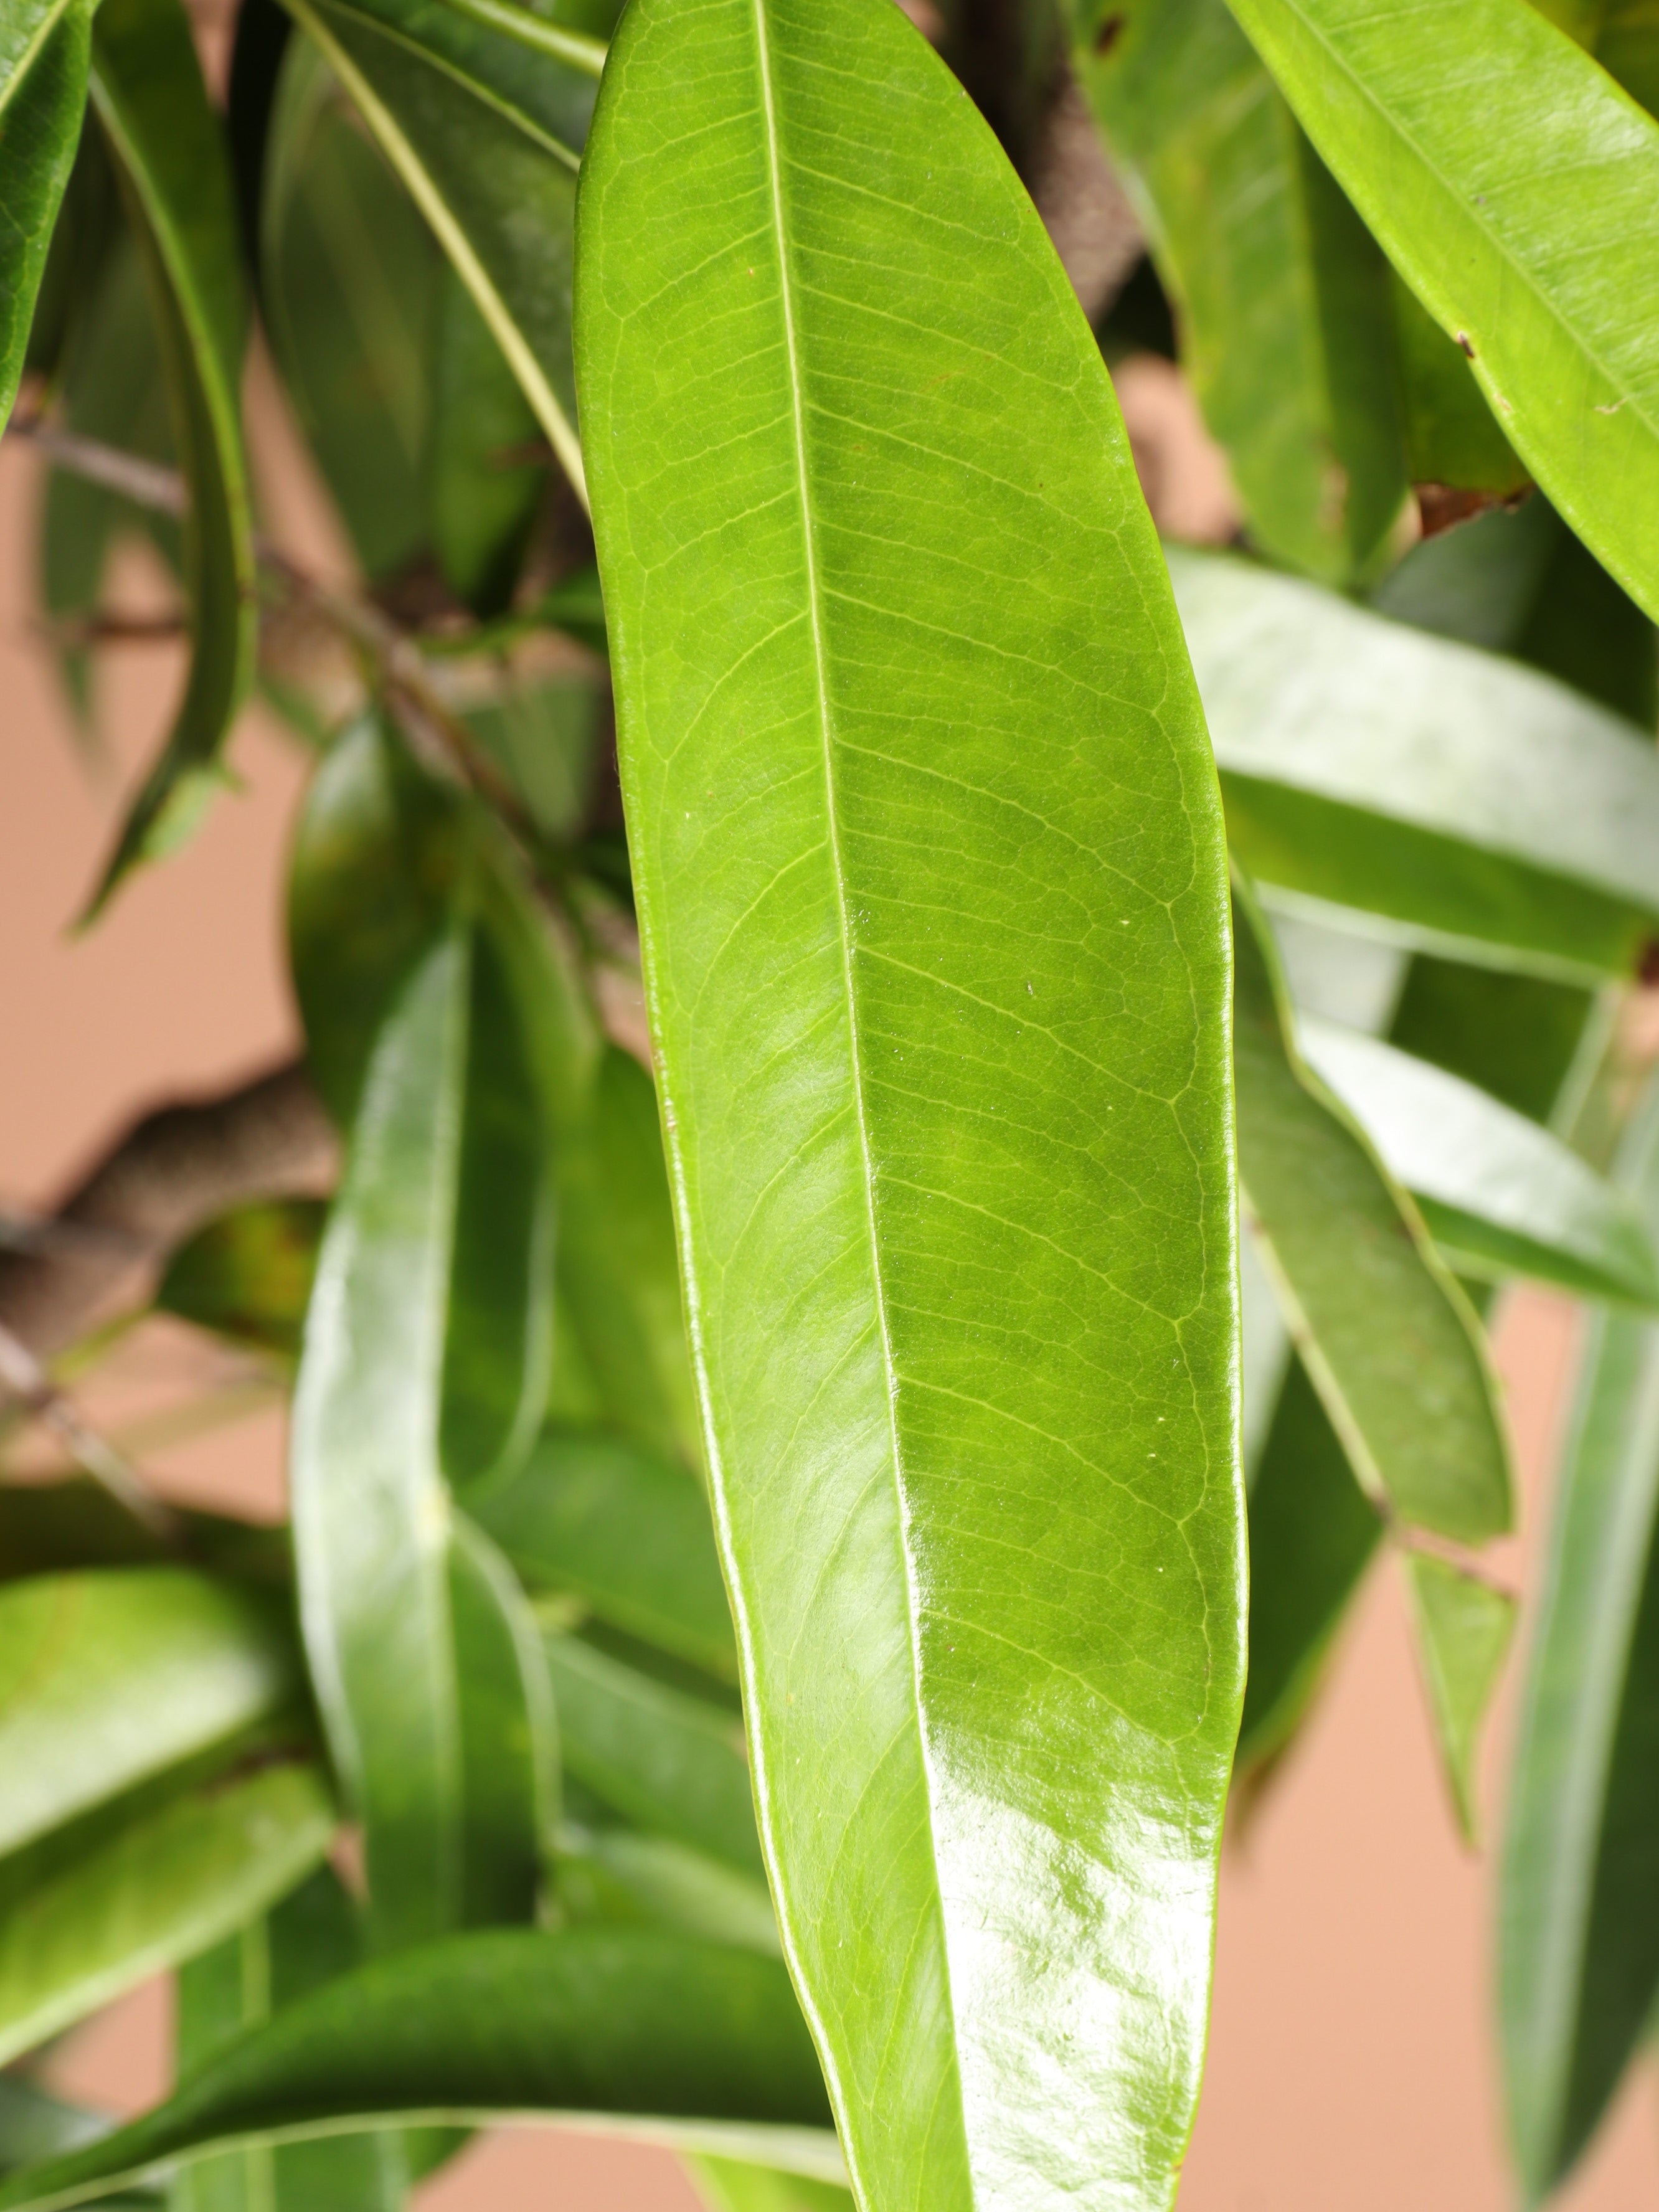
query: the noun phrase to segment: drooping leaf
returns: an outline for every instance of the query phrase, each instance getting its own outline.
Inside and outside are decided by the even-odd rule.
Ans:
[[[173,1254],[155,1296],[157,1307],[236,1341],[289,1358],[297,1356],[325,1209],[318,1200],[295,1199],[251,1203],[206,1225]]]
[[[211,2060],[167,2103],[101,2142],[0,2185],[3,2212],[55,2212],[170,2161],[246,2140],[293,2141],[359,2121],[612,2115],[623,2132],[633,2123],[651,2136],[835,2178],[840,2165],[817,2062],[782,1965],[750,1953],[648,1932],[597,1929],[556,1936],[508,1930],[457,1937],[375,1962],[300,2000]]]
[[[536,417],[488,326],[453,268],[447,270],[439,289],[431,429],[427,454],[428,507],[434,547],[444,577],[456,594],[481,617],[497,613],[508,604],[546,482],[545,443],[538,434]]]
[[[92,1833],[19,1855],[0,1867],[0,2063],[4,2063],[110,2002],[127,1989],[216,1942],[291,1887],[322,1857],[335,1828],[336,1814],[326,1785],[313,1765],[284,1762],[237,1778],[212,1775],[172,1793],[150,1793],[131,1811],[94,1819]]]
[[[193,641],[190,677],[168,739],[131,806],[94,902],[101,905],[131,866],[168,850],[191,831],[220,777],[218,750],[252,679],[258,629],[249,484],[240,431],[240,386],[248,314],[232,183],[219,121],[207,97],[187,19],[176,0],[105,0],[95,18],[91,98],[114,155],[149,282],[168,377],[174,445],[190,497],[182,539]]]
[[[357,123],[337,81],[313,42],[297,35],[289,40],[278,77],[261,219],[262,310],[284,385],[366,574],[380,579],[413,560],[427,540],[425,464],[431,419],[431,348],[442,259],[418,210]]]
[[[576,440],[570,332],[572,238],[576,170],[603,51],[595,40],[498,0],[453,8],[438,0],[285,0],[290,12],[321,48],[380,149],[424,215],[514,373],[554,453],[580,495],[585,496],[580,447]]]
[[[1409,0],[1229,0],[1302,124],[1386,251],[1442,328],[1462,347],[1514,449],[1564,516],[1634,598],[1659,619],[1659,328],[1651,312],[1653,270],[1659,246],[1659,127],[1572,40],[1521,0],[1471,0],[1426,36]],[[1587,254],[1581,242],[1588,224],[1595,244]]]
[[[1204,2030],[1213,1861],[1240,1692],[1241,1527],[1234,1409],[1236,1202],[1229,1167],[1225,902],[1220,827],[1198,705],[1102,361],[1033,210],[981,118],[896,9],[869,0],[823,12],[789,0],[636,1],[611,47],[578,210],[577,352],[646,973],[718,1531],[733,1598],[763,1842],[789,1956],[828,2066],[849,2161],[869,2202],[924,2199],[937,2212],[1071,2189],[1139,2205],[1166,2202],[1190,2124]],[[638,243],[672,236],[672,270]]]
[[[1394,1185],[1357,1127],[1295,1051],[1289,1009],[1265,919],[1243,886],[1235,885],[1235,1054],[1240,1174],[1247,1206],[1301,1356],[1362,1487],[1404,1520],[1459,1540],[1480,1543],[1510,1524],[1509,1456],[1492,1377],[1473,1313],[1435,1253],[1409,1199]]]
[[[0,431],[9,417],[27,350],[31,325],[57,214],[73,167],[87,96],[91,17],[87,0],[15,0],[0,26]]]
[[[1396,378],[1389,266],[1285,105],[1222,0],[1091,0],[1077,10],[1077,67],[1120,167],[1135,180],[1166,287],[1178,304],[1182,357],[1212,431],[1225,451],[1255,538],[1275,558],[1334,585],[1363,580],[1380,565],[1407,492]]]
[[[1417,1632],[1417,1644],[1450,1792],[1465,1839],[1476,1843],[1480,1829],[1476,1770],[1480,1727],[1507,1655],[1517,1610],[1516,1599],[1453,1564],[1419,1551],[1407,1552],[1404,1563]]]
[[[831,2183],[727,2160],[698,2156],[687,2160],[689,2170],[712,2212],[853,2212],[854,2201],[848,2191]]]
[[[1298,1026],[1298,1042],[1307,1060],[1364,1128],[1392,1176],[1413,1193],[1437,1243],[1460,1273],[1529,1274],[1590,1296],[1659,1306],[1659,1262],[1634,1205],[1543,1128],[1476,1087],[1378,1040],[1305,1018]]]
[[[1589,972],[1628,972],[1651,928],[1656,902],[1651,855],[1659,842],[1659,754],[1630,726],[1564,687],[1496,658],[1380,618],[1307,584],[1225,558],[1171,551],[1170,568],[1217,753],[1234,850],[1265,881],[1389,918],[1429,939],[1456,941],[1471,955],[1578,979]]]
[[[559,1841],[558,1880],[560,1908],[572,1925],[590,1922],[647,1922],[720,1943],[782,1956],[776,1919],[764,1881],[668,1838],[605,1820],[564,1826]]]
[[[706,1498],[685,1473],[602,1431],[545,1431],[514,1480],[478,1497],[470,1509],[531,1586],[580,1595],[600,1620],[722,1678],[735,1679],[737,1662],[731,1618]]]
[[[1500,1891],[1499,2014],[1511,2144],[1530,2202],[1539,2203],[1566,2173],[1587,2143],[1641,2035],[1659,1984],[1659,1929],[1650,1907],[1659,1869],[1654,1781],[1659,1768],[1659,1327],[1634,1316],[1604,1312],[1593,1319],[1554,1509],[1545,1585],[1534,1635],[1510,1786]],[[1650,1107],[1632,1133],[1620,1169],[1650,1230],[1659,1226],[1659,1119]]]
[[[261,1594],[178,1567],[141,1567],[35,1577],[0,1589],[0,1768],[8,1778],[0,1799],[0,1852],[9,1851],[212,1746],[226,1743],[291,1702],[300,1687],[297,1655],[279,1608]]]
[[[561,1752],[567,1769],[615,1810],[647,1832],[678,1841],[754,1876],[764,1876],[739,1721],[735,1715],[658,1682],[575,1638],[554,1634],[545,1639],[546,1659],[559,1716]]]

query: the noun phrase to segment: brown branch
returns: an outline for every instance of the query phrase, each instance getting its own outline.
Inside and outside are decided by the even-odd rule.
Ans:
[[[163,1108],[133,1126],[30,1239],[32,1249],[0,1253],[0,1324],[38,1359],[50,1359],[115,1307],[146,1296],[161,1260],[171,1248],[222,1211],[255,1198],[325,1190],[337,1172],[338,1141],[302,1065],[294,1062],[215,1099]]]
[[[87,1425],[70,1399],[54,1385],[27,1345],[9,1328],[0,1324],[0,1388],[57,1436],[75,1461],[124,1508],[156,1535],[170,1542],[177,1539],[179,1526],[173,1510],[152,1494],[116,1448]]]

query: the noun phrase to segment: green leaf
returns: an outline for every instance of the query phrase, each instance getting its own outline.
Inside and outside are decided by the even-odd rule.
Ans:
[[[1383,1042],[1304,1018],[1297,1031],[1302,1054],[1359,1122],[1392,1176],[1413,1193],[1437,1242],[1459,1272],[1480,1275],[1524,1273],[1591,1296],[1659,1306],[1659,1262],[1635,1206],[1548,1132],[1474,1086]]]
[[[0,2063],[10,2060],[137,1984],[217,1942],[289,1889],[322,1857],[337,1822],[326,1785],[313,1766],[290,1763],[269,1766],[238,1779],[216,1775],[141,1806],[131,1816],[100,1823],[85,1847],[27,1854],[28,1881],[16,1863],[0,1871]]]
[[[1165,286],[1177,304],[1182,358],[1212,431],[1224,449],[1254,537],[1274,558],[1337,586],[1361,580],[1381,565],[1407,495],[1388,264],[1300,130],[1221,0],[1143,0],[1126,10],[1106,0],[1079,8],[1077,68],[1120,167],[1134,181]]]
[[[0,1770],[9,1777],[0,1810],[0,1852],[9,1851],[188,1758],[232,1739],[291,1701],[301,1686],[295,1648],[278,1607],[261,1595],[178,1567],[152,1567],[40,1577],[0,1589]]]
[[[580,1347],[611,1423],[650,1451],[701,1465],[700,1420],[688,1349],[672,1212],[655,1092],[651,1079],[629,1054],[609,1046],[599,1058],[587,1123],[573,1148],[563,1188],[559,1274]]]
[[[670,1838],[605,1822],[590,1826],[567,1825],[561,1833],[558,1867],[560,1905],[568,1922],[648,1922],[720,1943],[781,1956],[781,1940],[770,1897],[764,1881]]]
[[[1236,1197],[1231,1172],[1224,854],[1200,711],[1102,359],[1027,196],[945,68],[887,0],[811,9],[790,0],[635,0],[613,44],[583,173],[576,344],[647,989],[718,1534],[733,1598],[763,1840],[790,1962],[817,2036],[861,2197],[945,2211],[1052,2191],[1164,2204],[1190,2128],[1204,2034],[1216,1850],[1242,1685],[1242,1505],[1236,1469]]]
[[[58,211],[73,167],[87,96],[91,16],[86,0],[15,0],[0,27],[0,430],[9,418],[25,362],[32,320]]]
[[[1545,1585],[1533,1636],[1509,1799],[1500,1894],[1500,2022],[1510,2137],[1530,2203],[1539,2203],[1567,2172],[1588,2142],[1644,2028],[1659,1982],[1659,1926],[1650,1908],[1659,1870],[1654,1782],[1659,1769],[1659,1328],[1633,1316],[1607,1312],[1593,1317],[1553,1517]],[[1627,1145],[1620,1170],[1650,1231],[1659,1226],[1659,1118],[1650,1104]]]
[[[296,1357],[325,1210],[320,1200],[294,1199],[249,1203],[210,1224],[174,1250],[155,1293],[155,1306],[235,1341],[289,1358]]]
[[[833,2184],[724,2159],[697,2157],[686,2161],[691,2175],[712,2212],[853,2212],[854,2200],[849,2191]]]
[[[248,313],[230,173],[219,121],[207,97],[187,19],[176,0],[105,0],[98,12],[93,46],[91,96],[114,156],[148,273],[168,371],[173,440],[190,498],[184,531],[184,562],[194,644],[187,686],[166,745],[132,805],[93,904],[94,913],[133,866],[167,851],[189,835],[222,775],[218,750],[252,678],[258,623],[249,487],[240,433],[240,387]]]
[[[0,1576],[9,1582],[79,1568],[157,1566],[173,1564],[166,1544],[90,1477],[77,1477],[46,1482],[0,1483]],[[177,1509],[191,1556],[226,1574],[275,1589],[290,1577],[286,1531],[185,1509]]]
[[[9,2172],[17,2167],[78,2148],[105,2132],[108,2124],[102,2116],[60,2100],[16,2073],[0,2075],[0,2172]]]
[[[1417,1632],[1417,1644],[1449,1788],[1463,1836],[1473,1845],[1480,1835],[1477,1762],[1480,1725],[1498,1682],[1513,1632],[1517,1608],[1516,1599],[1443,1559],[1413,1550],[1404,1560]]]
[[[439,289],[432,423],[428,451],[428,501],[434,546],[443,576],[458,596],[480,617],[499,613],[509,602],[547,480],[536,417],[483,318],[452,268]]]
[[[1571,526],[1646,611],[1659,619],[1659,326],[1651,313],[1653,257],[1659,242],[1659,127],[1569,39],[1520,0],[1469,0],[1426,39],[1411,0],[1231,0],[1237,15],[1315,143],[1385,250],[1443,329],[1460,343],[1516,453]]]
[[[289,38],[276,93],[260,226],[263,314],[285,386],[366,574],[380,579],[414,561],[427,538],[426,458],[431,420],[431,345],[442,259],[419,212],[361,128],[332,71],[309,39]]]
[[[656,1681],[574,1637],[550,1634],[544,1644],[558,1713],[562,1754],[568,1770],[634,1826],[683,1844],[751,1875],[764,1875],[740,1723],[736,1715]]]
[[[1659,113],[1659,25],[1651,0],[1605,0],[1595,46],[1596,59],[1650,113]]]
[[[376,142],[427,219],[514,374],[553,452],[580,495],[585,497],[581,452],[575,434],[570,329],[572,235],[577,166],[603,48],[502,0],[474,0],[451,7],[442,0],[285,0],[290,13],[321,48]]]
[[[1383,620],[1315,587],[1227,559],[1171,550],[1170,567],[1216,747],[1234,850],[1265,881],[1390,918],[1425,939],[1455,942],[1468,954],[1581,980],[1589,972],[1629,972],[1659,910],[1650,855],[1659,844],[1659,755],[1632,727],[1561,686],[1491,655]]]
[[[1267,925],[1247,890],[1235,885],[1235,1054],[1240,1176],[1259,1247],[1278,1287],[1292,1336],[1360,1485],[1404,1521],[1476,1544],[1510,1526],[1510,1476],[1496,1389],[1474,1314],[1435,1253],[1410,1201],[1392,1182],[1359,1129],[1296,1054],[1288,1007]]]
[[[510,1895],[523,1903],[533,1891],[545,1813],[529,1631],[515,1623],[511,1575],[496,1573],[480,1540],[452,1539],[449,1500],[438,1459],[453,1263],[474,936],[458,924],[422,959],[380,1031],[351,1135],[349,1159],[319,1256],[295,1407],[290,1483],[307,1650],[337,1769],[365,1829],[373,1931],[383,1948],[440,1931]],[[520,1737],[520,1763],[502,1770],[492,1756],[506,1729]],[[517,1699],[516,1720],[504,1721],[501,1705]]]
[[[1479,1086],[1535,1122],[1548,1121],[1580,1045],[1593,1002],[1583,990],[1539,978],[1499,973],[1419,955],[1411,962],[1388,1033],[1392,1043]]]
[[[1509,499],[1528,488],[1530,480],[1493,414],[1462,349],[1441,329],[1408,287],[1395,276],[1394,297],[1407,467],[1413,483],[1474,489]]]
[[[649,1932],[605,1929],[552,1936],[514,1930],[462,1936],[375,1962],[298,2002],[209,2063],[167,2104],[93,2146],[0,2185],[3,2212],[53,2212],[174,2160],[247,2140],[287,2140],[392,2118],[588,2118],[603,2112],[648,2136],[835,2178],[839,2163],[817,2063],[782,1966],[754,1954]]]
[[[737,1662],[730,1614],[706,1498],[684,1473],[605,1432],[552,1430],[544,1432],[515,1478],[473,1501],[471,1510],[531,1586],[580,1595],[600,1620],[720,1677],[736,1679]]]

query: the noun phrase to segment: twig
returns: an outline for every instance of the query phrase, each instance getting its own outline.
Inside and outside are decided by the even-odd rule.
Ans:
[[[12,422],[6,432],[33,444],[53,463],[140,506],[181,518],[190,504],[185,480],[177,471],[33,417]]]
[[[178,1542],[181,1528],[173,1510],[149,1492],[124,1457],[106,1440],[88,1426],[67,1396],[57,1388],[29,1348],[9,1328],[0,1322],[0,1386],[57,1436],[76,1462],[131,1516],[167,1542]]]

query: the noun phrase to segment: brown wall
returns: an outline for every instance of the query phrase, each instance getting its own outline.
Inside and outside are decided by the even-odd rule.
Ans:
[[[1486,2018],[1492,1866],[1461,1850],[1439,1793],[1396,1588],[1380,1577],[1340,1655],[1331,1693],[1277,1789],[1224,1861],[1214,2033],[1207,2087],[1180,2204],[1185,2212],[1500,2212],[1509,2205]],[[305,764],[258,714],[238,733],[234,756],[247,789],[221,802],[194,847],[131,886],[89,936],[64,935],[112,831],[119,794],[162,728],[179,664],[173,648],[128,647],[108,654],[105,685],[115,772],[90,777],[77,760],[50,665],[31,632],[29,551],[38,484],[33,459],[10,441],[0,452],[0,1027],[7,1054],[0,1100],[0,1203],[40,1203],[132,1111],[163,1095],[221,1084],[292,1048],[296,1033],[278,936],[283,855]],[[580,2138],[527,2135],[480,2145],[426,2191],[427,2212],[520,2212],[550,2201],[606,2212],[692,2212],[690,2187],[666,2154]],[[130,2111],[166,2082],[167,1992],[156,1984],[81,2033],[58,2058],[58,2079],[81,2094]],[[1525,1463],[1533,1528],[1572,1325],[1565,1308],[1531,1296],[1513,1302],[1500,1345]],[[269,1411],[207,1440],[158,1449],[146,1468],[175,1495],[221,1496],[270,1513],[281,1509],[281,1420]],[[1566,2203],[1571,2212],[1629,2212],[1659,2201],[1659,2118],[1645,2077],[1630,2093]],[[106,1398],[118,1413],[174,1396],[202,1358],[180,1332],[155,1332],[131,1349]],[[276,499],[277,527],[319,546],[313,508]],[[131,611],[155,588],[142,568],[126,564],[115,595]]]

